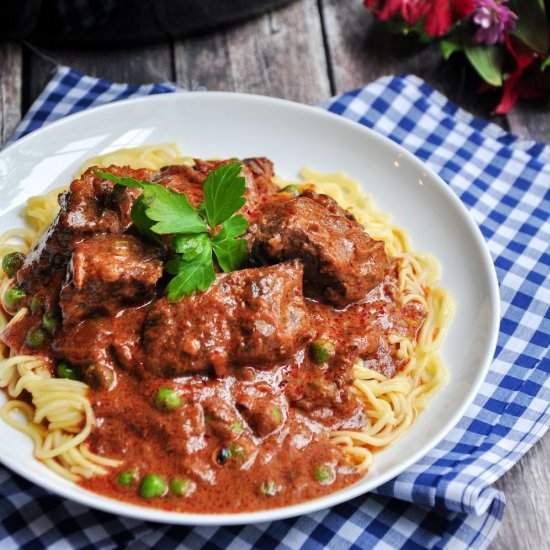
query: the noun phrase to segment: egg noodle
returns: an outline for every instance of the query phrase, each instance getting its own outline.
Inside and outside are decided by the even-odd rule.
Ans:
[[[448,375],[437,353],[442,342],[454,308],[453,303],[446,291],[436,286],[441,274],[438,262],[428,254],[413,252],[406,232],[390,223],[390,216],[378,210],[370,197],[362,192],[357,182],[342,173],[324,174],[305,168],[300,174],[303,181],[314,186],[315,190],[333,197],[339,205],[353,213],[371,237],[384,241],[388,255],[398,259],[398,282],[403,304],[417,303],[428,312],[415,340],[391,334],[389,340],[406,366],[390,379],[367,367],[361,359],[353,367],[354,382],[350,390],[363,402],[368,421],[364,430],[331,432],[331,441],[343,449],[350,463],[360,470],[367,470],[373,462],[373,451],[389,445],[413,425],[417,413],[446,381]],[[34,447],[34,457],[62,476],[73,481],[104,474],[120,463],[91,452],[85,442],[94,425],[94,414],[87,396],[89,387],[81,381],[51,377],[49,362],[41,357],[17,355],[0,342],[0,387],[5,388],[10,398],[0,409],[0,415],[6,423],[31,437]],[[30,198],[22,213],[28,229],[11,229],[0,236],[0,259],[8,253],[17,251],[27,254],[54,219],[59,209],[56,196],[65,188],[58,188],[44,195]],[[191,157],[183,157],[176,142],[119,150],[89,159],[79,173],[94,165],[105,167],[112,165],[156,169],[171,164],[194,164]],[[25,307],[11,318],[0,307],[0,332],[10,323],[15,323],[28,313]],[[4,294],[13,281],[2,272],[0,276],[0,300],[4,307]]]

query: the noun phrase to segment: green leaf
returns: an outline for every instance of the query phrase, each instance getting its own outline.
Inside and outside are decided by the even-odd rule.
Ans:
[[[550,64],[550,55],[549,55],[542,61],[540,69],[542,73]]]
[[[200,204],[200,209],[204,214],[211,227],[214,228],[229,218],[245,204],[246,198],[243,196],[246,189],[246,185],[244,177],[240,176],[241,168],[240,163],[230,163],[232,164],[221,165],[210,172],[204,184],[204,201]]]
[[[522,41],[529,47],[538,52],[544,54],[548,52],[550,46],[549,41],[550,30],[544,2],[543,0],[535,0],[531,1],[521,0],[517,0],[508,6],[518,17],[515,29],[510,33]]]
[[[154,186],[144,188],[144,195],[148,205],[146,213],[149,218],[157,223],[152,226],[151,230],[158,234],[193,233],[200,233],[207,232],[208,228],[205,222],[196,210],[189,202],[185,194],[176,193],[160,185],[152,185]]]
[[[445,60],[448,60],[452,54],[463,49],[462,43],[459,37],[455,35],[451,35],[446,38],[440,41],[440,48],[443,56]]]
[[[220,266],[224,272],[236,271],[243,263],[247,257],[248,247],[246,240],[242,239],[227,240],[221,247],[214,239],[212,242],[212,246],[217,259]]]
[[[485,81],[494,86],[502,86],[502,70],[503,52],[502,48],[496,45],[492,46],[482,45],[466,45],[464,50],[467,57],[474,68]]]
[[[218,239],[220,240],[229,239],[237,237],[241,235],[245,232],[248,227],[248,221],[242,214],[238,214],[225,221],[222,229],[214,240]]]
[[[177,253],[181,254],[184,260],[190,260],[203,253],[206,247],[211,246],[208,242],[209,238],[208,234],[202,233],[203,234],[187,235],[181,234],[175,235],[172,241],[172,249]]]
[[[212,255],[212,249],[208,240],[206,240],[207,245],[202,252],[191,261],[185,261],[181,257],[175,260],[170,261],[166,266],[168,272],[176,275],[168,284],[166,289],[168,301],[174,302],[179,300],[184,296],[190,295],[196,290],[205,291],[212,283],[215,279],[215,273],[213,268]]]
[[[142,188],[144,192],[135,202],[132,208],[132,219],[139,232],[159,241],[159,235],[174,235],[171,245],[177,256],[165,265],[166,271],[175,277],[168,283],[166,290],[169,301],[176,301],[196,290],[205,291],[216,278],[213,263],[214,253],[221,268],[226,272],[237,269],[247,257],[247,242],[243,239],[235,239],[246,231],[249,222],[240,214],[232,215],[245,204],[246,199],[243,195],[246,189],[245,179],[240,175],[241,166],[238,162],[226,165],[222,165],[209,173],[204,185],[204,199],[199,211],[190,204],[185,194],[176,193],[159,184],[117,176],[95,169],[96,175],[127,187]],[[209,234],[221,224],[222,228],[217,237],[211,238]]]
[[[246,240],[242,239],[235,239],[235,237],[242,235],[248,227],[248,222],[245,217],[239,214],[231,218],[224,223],[222,230],[212,241],[212,246],[217,259],[220,266],[224,272],[234,271],[239,268],[246,259],[248,247]]]
[[[95,169],[94,171],[95,175],[104,179],[112,181],[120,185],[127,187],[137,188],[141,188],[156,185],[152,183],[147,181],[139,181],[133,178],[129,177],[120,177],[113,174]]]
[[[134,203],[131,210],[131,216],[135,226],[141,234],[148,236],[157,241],[159,240],[159,236],[152,232],[151,228],[155,223],[147,216],[146,212],[148,205],[143,195],[141,195]]]
[[[120,177],[98,170],[94,170],[95,175],[127,187],[142,188],[144,198],[136,211],[140,217],[139,223],[148,233],[151,231],[158,234],[191,233],[200,233],[208,231],[207,225],[195,208],[191,206],[185,194],[176,193],[159,184],[143,181],[139,181],[129,177]],[[157,223],[150,225],[145,223],[144,216]]]

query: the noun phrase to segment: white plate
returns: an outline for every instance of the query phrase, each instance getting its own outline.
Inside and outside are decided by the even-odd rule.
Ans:
[[[442,350],[443,359],[450,372],[450,382],[429,404],[409,433],[376,455],[374,466],[364,479],[350,487],[319,499],[283,508],[243,514],[184,514],[137,506],[96,495],[62,479],[33,459],[31,441],[25,436],[0,422],[0,460],[15,472],[50,491],[92,507],[130,517],[176,524],[211,525],[263,522],[309,513],[341,503],[366,492],[393,478],[422,457],[439,442],[458,421],[474,397],[487,372],[495,348],[499,318],[498,289],[493,265],[480,232],[459,200],[438,176],[401,147],[358,124],[321,110],[271,98],[231,93],[198,92],[160,95],[115,103],[68,117],[30,135],[0,153],[0,231],[22,224],[18,214],[27,197],[70,182],[82,162],[91,156],[120,148],[178,140],[185,153],[201,158],[266,156],[273,160],[278,174],[292,179],[304,164],[326,172],[345,171],[363,183],[365,191],[371,193],[380,207],[394,214],[394,221],[410,232],[415,249],[431,252],[441,261],[443,268],[442,286],[448,288],[456,301],[457,311]]]

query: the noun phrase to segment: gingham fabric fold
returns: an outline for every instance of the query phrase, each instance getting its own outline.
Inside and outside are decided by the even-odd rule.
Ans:
[[[0,540],[3,548],[25,548],[50,547],[61,540],[74,548],[94,547],[169,548],[179,545],[184,548],[324,548],[486,548],[494,536],[504,512],[504,497],[490,485],[512,466],[545,432],[549,423],[550,387],[550,287],[548,276],[550,269],[550,149],[542,144],[523,141],[493,125],[470,116],[415,76],[384,78],[355,91],[334,98],[319,106],[366,125],[400,143],[438,172],[465,204],[485,237],[496,267],[500,285],[502,317],[496,354],[488,376],[471,408],[443,442],[420,462],[375,492],[326,511],[269,524],[222,528],[190,528],[139,522],[98,512],[49,494],[4,469],[0,469]],[[80,75],[66,67],[60,69],[17,130],[14,139],[66,114],[126,97],[174,91],[174,84],[130,87]]]

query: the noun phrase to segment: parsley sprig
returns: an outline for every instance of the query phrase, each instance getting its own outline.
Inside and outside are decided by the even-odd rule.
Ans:
[[[246,202],[244,195],[246,187],[244,179],[241,175],[241,163],[233,163],[220,166],[210,172],[204,184],[204,199],[197,209],[190,204],[185,194],[177,193],[159,184],[127,177],[121,177],[94,169],[97,176],[123,186],[143,189],[143,193],[133,205],[131,215],[137,229],[143,234],[158,241],[160,235],[173,235],[171,244],[175,257],[167,262],[165,268],[167,272],[174,276],[167,285],[167,297],[169,301],[176,301],[196,290],[205,291],[215,279],[213,259],[214,255],[223,272],[235,271],[246,259],[247,245],[245,240],[237,238],[247,230],[248,222],[244,216],[236,213]]]

